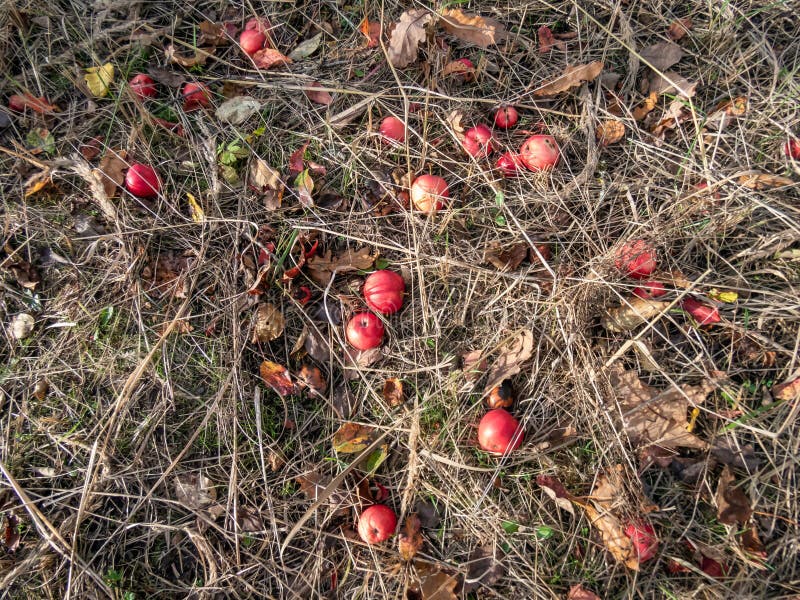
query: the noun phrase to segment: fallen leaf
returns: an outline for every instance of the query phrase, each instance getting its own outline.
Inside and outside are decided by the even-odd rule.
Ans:
[[[43,171],[38,172],[28,179],[25,185],[24,198],[27,198],[37,193],[45,188],[52,182],[51,175],[51,169],[46,167]]]
[[[311,472],[305,475],[296,477],[295,480],[300,487],[300,492],[304,494],[308,500],[316,500],[319,492],[325,489],[330,482],[330,478],[315,472]]]
[[[335,452],[342,454],[351,454],[358,453],[367,448],[372,441],[373,435],[375,431],[373,427],[352,422],[344,422],[333,436],[333,448]]]
[[[254,509],[244,506],[238,506],[236,514],[236,521],[240,530],[244,532],[257,532],[264,531],[265,527],[263,520],[260,515],[259,512]]]
[[[555,47],[562,51],[566,51],[566,46],[563,41],[557,40],[548,26],[542,26],[537,29],[537,34],[539,45],[539,54],[546,54]]]
[[[188,68],[194,67],[200,65],[204,65],[208,59],[214,55],[216,48],[212,47],[206,48],[195,48],[193,56],[182,55],[178,53],[174,44],[168,44],[165,49],[165,54],[168,61],[182,66]]]
[[[285,321],[280,309],[270,303],[259,303],[255,315],[253,336],[251,341],[254,343],[266,343],[278,338],[282,335],[284,328]]]
[[[624,525],[612,510],[620,504],[622,465],[617,465],[613,470],[599,474],[590,498],[592,502],[583,506],[591,525],[600,532],[604,545],[616,560],[632,570],[639,570],[639,560],[631,539],[626,535]]]
[[[609,309],[601,319],[601,325],[609,331],[620,333],[632,330],[647,322],[663,311],[672,303],[664,301],[658,301],[635,296],[628,299],[620,306]]]
[[[713,439],[711,450],[711,456],[724,465],[753,472],[759,468],[761,464],[761,459],[756,456],[753,446],[749,444],[740,447],[735,441],[726,437]]]
[[[610,382],[614,390],[621,414],[623,428],[634,446],[656,445],[666,449],[688,448],[705,449],[709,444],[687,430],[688,421],[687,417],[690,405],[698,405],[703,403],[705,399],[716,387],[710,382],[704,382],[697,386],[683,385],[679,388],[673,387],[660,391],[645,384],[639,379],[635,371],[618,368],[612,370],[609,375]]]
[[[342,273],[367,270],[371,268],[378,257],[378,253],[372,255],[368,247],[363,247],[357,250],[347,249],[337,256],[329,250],[322,254],[318,254],[308,261],[308,274],[317,283],[323,287],[327,287],[333,273]]]
[[[528,256],[529,246],[527,242],[523,241],[519,241],[510,245],[503,246],[498,242],[491,242],[484,250],[483,262],[488,263],[503,272],[515,270]]]
[[[738,298],[738,293],[734,291],[720,291],[715,288],[707,293],[708,297],[714,300],[724,303],[732,304],[737,302]]]
[[[485,48],[503,41],[507,36],[504,25],[492,18],[484,17],[476,14],[466,13],[460,9],[446,8],[441,11],[439,23],[446,32],[465,42]]]
[[[552,96],[569,90],[580,85],[584,82],[588,82],[594,80],[600,73],[604,67],[604,63],[600,61],[596,61],[587,64],[567,66],[564,72],[560,76],[553,80],[544,84],[533,92],[534,96]]]
[[[204,211],[193,194],[186,192],[190,215],[194,223],[201,223],[205,222],[205,215]]]
[[[431,13],[424,9],[413,9],[403,13],[392,31],[387,53],[389,62],[392,66],[403,69],[417,60],[419,43],[425,41],[427,34],[425,27],[433,18]]]
[[[759,538],[756,525],[753,524],[741,533],[740,540],[742,549],[754,558],[756,567],[762,569],[766,568],[762,561],[766,560],[768,554]]]
[[[350,419],[353,413],[356,405],[356,400],[350,387],[346,382],[342,382],[334,388],[333,392],[332,405],[339,419]]]
[[[303,171],[305,167],[304,164],[304,156],[309,143],[307,142],[296,150],[290,155],[289,164],[289,168],[290,172],[295,173],[299,173]]]
[[[304,92],[308,99],[315,103],[327,106],[333,102],[333,96],[327,91],[323,89],[320,89],[324,87],[320,82],[313,82],[307,86],[309,87],[304,88]]]
[[[204,20],[199,23],[198,27],[200,31],[200,36],[198,42],[198,46],[216,46],[227,45],[230,41],[226,26],[220,23],[214,23],[208,20]]]
[[[692,83],[686,78],[673,71],[667,71],[662,74],[658,73],[653,73],[649,80],[649,92],[657,95],[668,94],[677,94],[687,98],[693,97],[696,91],[697,83]]]
[[[266,209],[271,211],[276,210],[281,207],[283,195],[285,187],[279,172],[271,167],[265,160],[258,158],[250,163],[248,182],[249,186],[262,196]]]
[[[375,48],[379,46],[380,42],[380,37],[382,29],[380,22],[370,22],[366,16],[362,21],[359,27],[359,31],[366,37],[365,48]]]
[[[18,548],[20,543],[19,522],[18,518],[12,513],[8,512],[5,516],[5,522],[3,540],[3,544],[8,553],[14,553]]]
[[[474,80],[476,71],[475,66],[470,66],[459,60],[455,60],[447,63],[440,73],[443,78],[452,75],[456,75],[463,76],[465,83]]]
[[[360,370],[377,362],[383,357],[383,353],[380,347],[371,349],[354,352],[348,349],[344,350],[344,376],[346,380],[358,379]]]
[[[217,493],[212,481],[203,475],[195,473],[188,473],[176,477],[173,482],[173,487],[176,500],[191,510],[199,510],[207,507],[215,503],[217,498]]]
[[[650,66],[655,69],[662,72],[666,71],[679,62],[685,55],[683,49],[678,45],[672,42],[666,42],[657,43],[642,49],[639,53],[642,60]]]
[[[574,496],[568,492],[561,482],[553,476],[543,475],[538,475],[536,479],[537,483],[543,490],[556,504],[560,508],[574,516],[574,511],[573,502],[577,502]]]
[[[295,392],[295,387],[291,379],[288,369],[281,365],[264,359],[260,366],[260,376],[268,386],[282,397],[289,396]]]
[[[37,381],[33,389],[33,394],[36,399],[40,401],[44,401],[48,393],[49,389],[49,383],[46,379],[42,378]]]
[[[33,155],[43,152],[50,154],[55,153],[55,139],[53,134],[45,127],[34,127],[26,134],[25,139]]]
[[[667,36],[673,41],[677,41],[681,39],[692,29],[693,23],[690,18],[680,18],[682,19],[677,19],[670,24],[667,31]]]
[[[143,267],[141,274],[143,279],[148,283],[147,292],[158,297],[169,295],[175,298],[185,298],[188,293],[188,284],[186,276],[189,266],[189,256],[171,252],[166,252],[153,258]]]
[[[289,53],[288,58],[294,61],[302,60],[312,55],[319,47],[322,39],[323,33],[321,32],[302,42],[293,50]]]
[[[651,92],[641,105],[640,105],[633,110],[632,115],[636,121],[641,121],[658,105],[658,94],[654,92]]]
[[[21,107],[22,111],[26,108],[40,114],[50,114],[59,111],[58,107],[47,102],[44,96],[36,97],[27,91],[22,94],[15,94],[9,97],[8,101],[8,105]]]
[[[796,377],[780,384],[776,385],[771,388],[771,392],[774,399],[778,400],[789,401],[800,399],[800,377]]]
[[[426,529],[437,529],[441,521],[441,517],[439,509],[434,503],[429,500],[418,500],[415,505],[414,508],[415,513],[419,516],[422,527]]]
[[[458,585],[458,580],[453,576],[433,565],[429,563],[418,560],[414,562],[416,579],[409,587],[411,591],[418,595],[421,600],[459,600],[454,588]]]
[[[151,67],[147,70],[147,74],[157,82],[162,84],[167,87],[176,89],[182,87],[186,81],[185,75],[178,72],[175,69],[155,67]]]
[[[182,124],[174,122],[172,122],[150,115],[150,119],[155,123],[166,130],[171,132],[180,137],[184,137],[184,130]]]
[[[112,63],[106,63],[99,67],[93,67],[87,68],[84,77],[85,82],[91,94],[96,98],[102,98],[108,95],[109,89],[114,80],[115,70]]]
[[[712,113],[719,112],[723,112],[727,115],[733,117],[738,117],[746,115],[748,110],[748,99],[744,96],[739,96],[732,99],[721,101],[716,107]]]
[[[602,146],[606,146],[618,142],[624,138],[626,130],[625,126],[621,121],[614,119],[610,119],[604,121],[599,124],[596,130],[596,138],[598,143]]]
[[[274,67],[283,66],[291,64],[293,60],[275,49],[271,48],[265,48],[258,51],[251,57],[257,68],[268,70]]]
[[[330,359],[330,346],[326,337],[313,326],[308,332],[304,340],[304,348],[308,355],[320,363],[327,363]]]
[[[464,126],[462,125],[462,121],[464,118],[464,113],[460,110],[457,109],[450,112],[446,117],[445,121],[456,134],[459,139],[462,139],[461,133],[462,135],[464,132]]]
[[[488,392],[503,381],[515,375],[521,371],[521,365],[533,355],[534,339],[533,332],[526,329],[518,332],[509,340],[503,343],[498,351],[498,355],[492,365],[484,391]]]
[[[221,121],[233,125],[239,125],[243,123],[252,116],[258,113],[262,106],[261,102],[249,96],[235,96],[222,103],[216,110],[216,116]]]
[[[461,358],[462,364],[462,370],[466,379],[469,381],[476,381],[482,377],[486,372],[488,368],[487,360],[479,349],[464,353]]]
[[[740,176],[738,180],[739,184],[747,188],[755,190],[764,190],[768,189],[794,185],[794,181],[788,178],[768,173],[753,173]]]
[[[477,546],[471,553],[467,562],[467,572],[464,583],[463,593],[467,594],[481,587],[491,588],[494,585],[504,576],[505,570],[501,561],[501,557],[496,556],[494,551],[484,546]]]
[[[119,187],[124,183],[125,173],[129,165],[125,159],[126,155],[125,151],[117,151],[111,150],[104,155],[99,164],[98,170],[101,175],[102,184],[106,195],[109,199],[115,197]]]
[[[327,390],[328,385],[321,371],[318,367],[312,365],[304,364],[296,375],[297,385],[299,389],[308,389],[320,396],[324,395]]]
[[[744,526],[749,522],[753,513],[750,500],[740,487],[734,486],[735,478],[729,466],[725,465],[719,479],[716,491],[717,513],[717,517],[720,522],[729,525],[737,525]]]
[[[407,561],[411,561],[421,549],[424,543],[424,539],[421,533],[421,525],[419,517],[413,513],[406,517],[403,528],[398,536],[398,551],[402,560]]]
[[[12,337],[17,340],[22,340],[28,337],[32,333],[35,323],[35,319],[29,313],[19,313],[11,319],[10,326],[10,332]]]
[[[295,179],[294,184],[294,188],[297,193],[301,206],[308,208],[314,206],[314,203],[312,195],[315,185],[313,178],[311,176],[310,169],[304,169]]]
[[[585,589],[581,584],[572,585],[565,600],[601,600],[601,598],[594,593],[589,590]]]
[[[391,407],[395,407],[404,403],[404,391],[402,381],[396,378],[386,378],[383,389],[383,400]]]

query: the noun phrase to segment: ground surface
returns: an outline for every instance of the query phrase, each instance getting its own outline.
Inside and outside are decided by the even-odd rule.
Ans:
[[[13,598],[458,598],[565,598],[577,584],[603,598],[785,598],[799,594],[797,386],[775,387],[798,376],[800,253],[799,169],[782,151],[798,125],[800,50],[796,5],[786,2],[461,4],[505,24],[510,38],[484,49],[438,28],[422,43],[418,63],[396,70],[358,29],[364,17],[387,28],[410,6],[375,3],[75,2],[5,4],[0,33],[1,97],[30,92],[57,106],[59,112],[4,111],[1,135],[3,237],[0,309],[5,332],[0,388],[0,504],[4,529],[0,595]],[[514,102],[523,117],[516,129],[496,134],[497,145],[516,149],[529,132],[547,129],[561,145],[562,161],[554,171],[507,179],[460,149],[451,114],[460,110],[463,126],[489,121],[498,102]],[[408,284],[404,310],[389,318],[382,352],[346,371],[342,320],[363,306],[359,285],[375,264],[400,271]],[[230,22],[237,33],[251,16],[269,17],[271,38],[283,54],[321,32],[315,53],[283,67],[257,70],[235,45],[220,44],[206,64],[184,67],[164,54],[170,43],[184,57],[201,41],[201,22]],[[475,443],[489,369],[508,360],[517,400],[511,410],[525,426],[526,443],[506,458],[488,456]],[[610,324],[608,310],[629,305],[636,282],[615,268],[615,247],[642,238],[655,249],[667,295],[622,326]],[[410,563],[398,555],[396,539],[368,547],[353,531],[361,507],[385,494],[398,515],[420,514],[424,543]],[[650,115],[636,114],[649,97],[641,82],[652,78],[641,51],[666,40],[675,19],[691,19],[691,30],[675,36],[685,55],[668,69],[694,92],[656,94]],[[237,93],[260,100],[259,111],[236,126],[221,121],[213,109],[185,112],[178,89],[188,79],[208,83],[216,107]],[[408,172],[441,174],[450,182],[451,204],[434,217],[403,207],[403,175]],[[155,165],[164,183],[158,198],[142,201],[96,177],[115,168],[112,158]],[[303,365],[319,368],[328,385],[278,395],[258,374],[264,360],[287,367],[295,382]],[[534,93],[568,66],[603,61],[602,76],[549,98]],[[659,542],[653,557],[635,555],[621,529],[636,520],[651,522]],[[93,98],[83,79],[86,67],[113,63],[116,78],[107,97]],[[151,71],[158,80],[159,97],[140,104],[122,85],[134,73]],[[382,144],[376,125],[389,113],[409,122],[408,145]],[[260,158],[288,184],[281,201],[251,181]],[[303,206],[290,157],[307,143],[300,168],[314,181],[313,206]],[[273,317],[254,338],[259,302],[272,304],[284,318],[283,332],[270,342]],[[688,296],[718,310],[719,322],[702,326],[681,308]],[[626,137],[605,147],[594,132],[609,119],[625,124]],[[334,435],[346,420],[371,428],[347,450]],[[457,56],[471,58],[477,80],[442,73]],[[406,401],[393,407],[382,396],[387,377],[402,381]],[[359,451],[378,436],[381,463],[373,473]],[[332,95],[328,105],[310,101],[304,90],[315,81]],[[562,37],[542,53],[543,25]],[[464,354],[478,351],[486,360],[464,365]],[[181,124],[178,132],[158,125],[154,117]],[[316,243],[318,255],[291,273]],[[328,255],[343,258],[332,278]],[[510,252],[488,261],[497,246]],[[204,212],[191,211],[189,193]]]

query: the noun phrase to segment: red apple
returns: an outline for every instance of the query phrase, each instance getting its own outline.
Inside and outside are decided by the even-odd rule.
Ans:
[[[538,171],[548,169],[553,167],[558,163],[560,153],[558,145],[554,137],[549,135],[539,135],[537,134],[529,137],[522,145],[520,149],[520,157],[524,165],[531,171]]]
[[[125,186],[128,191],[134,195],[141,198],[148,198],[157,196],[160,186],[160,181],[157,173],[153,167],[139,163],[133,163],[127,171],[125,178]]]
[[[129,83],[129,87],[132,93],[140,99],[143,100],[157,96],[157,91],[155,81],[145,74],[139,74],[130,79]]]
[[[642,279],[647,277],[653,273],[657,267],[656,252],[648,243],[641,239],[637,239],[626,242],[615,251],[615,264],[617,268],[628,276],[635,279]]]
[[[210,91],[207,86],[201,83],[186,83],[183,87],[181,92],[183,100],[183,109],[187,112],[196,110],[202,107],[209,107],[211,104],[211,98]]]
[[[633,289],[633,295],[643,299],[653,299],[666,295],[666,290],[664,284],[657,281],[648,281],[640,283],[642,284]]]
[[[503,455],[517,449],[521,445],[524,435],[517,421],[512,415],[502,408],[497,408],[486,413],[481,420],[478,427],[478,443],[482,449],[493,454]]]
[[[695,320],[701,326],[714,324],[720,322],[721,318],[716,307],[706,305],[695,299],[687,296],[681,302],[681,308],[692,316]]]
[[[259,30],[254,28],[252,29],[246,29],[241,32],[239,39],[239,45],[245,53],[251,56],[260,50],[265,46],[267,39],[265,34]]]
[[[18,112],[24,112],[26,105],[23,97],[15,94],[9,97],[8,102],[8,107],[12,110]]]
[[[624,532],[626,536],[630,538],[634,549],[638,557],[639,563],[642,563],[655,557],[658,546],[658,540],[653,527],[649,522],[643,521],[636,521],[627,525]]]
[[[383,137],[389,141],[404,142],[406,133],[405,124],[401,120],[393,116],[387,116],[382,121],[380,125],[379,130]]]
[[[497,162],[497,168],[507,177],[513,177],[517,176],[522,165],[522,161],[518,154],[510,152],[506,152],[500,156]]]
[[[496,126],[502,129],[507,129],[513,127],[518,121],[518,111],[512,106],[503,106],[498,108],[494,116],[494,121]]]
[[[796,138],[793,138],[788,140],[784,146],[784,152],[786,156],[791,158],[795,160],[800,160],[800,140]]]
[[[350,319],[346,326],[346,338],[348,342],[352,346],[358,350],[368,350],[380,346],[382,342],[384,334],[384,326],[380,319],[375,314],[368,312],[363,312],[355,315]]]
[[[364,297],[369,308],[384,315],[394,314],[400,310],[403,304],[403,298],[405,290],[405,283],[402,277],[396,272],[384,269],[376,271],[366,278],[363,288]]]
[[[479,124],[465,131],[465,137],[462,144],[465,150],[470,156],[478,158],[486,156],[493,151],[491,142],[492,134],[490,129],[485,124]]]
[[[449,189],[447,183],[442,177],[426,174],[416,178],[411,187],[410,195],[412,203],[417,210],[428,213],[436,212],[445,206],[443,200],[449,198]]]
[[[375,544],[380,543],[388,539],[395,531],[397,524],[397,519],[394,511],[386,505],[380,504],[376,504],[365,509],[361,514],[358,521],[358,533],[362,540],[368,544]]]
[[[694,186],[694,189],[699,192],[702,192],[703,190],[707,190],[710,186],[708,182],[702,182]],[[705,192],[704,195],[711,195],[715,199],[721,199],[721,194],[716,190],[712,192]]]

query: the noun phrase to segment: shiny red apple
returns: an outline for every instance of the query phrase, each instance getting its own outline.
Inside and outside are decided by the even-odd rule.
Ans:
[[[357,528],[360,538],[368,544],[378,544],[388,539],[395,531],[397,524],[397,518],[393,510],[387,506],[382,504],[377,504],[369,507],[364,510],[359,517]]]
[[[617,268],[628,276],[635,279],[642,279],[647,277],[653,273],[657,267],[657,259],[655,250],[646,242],[640,238],[623,243],[615,252],[615,264]]]
[[[125,176],[125,188],[132,194],[141,198],[148,198],[157,196],[160,188],[160,180],[157,173],[153,167],[139,163],[133,163],[128,170]]]
[[[643,299],[653,299],[666,295],[666,290],[664,284],[657,281],[648,281],[640,283],[640,285],[633,289],[633,295]]]
[[[653,527],[649,522],[643,521],[637,521],[628,524],[624,532],[631,541],[638,558],[640,564],[655,557],[658,546],[658,540]]]
[[[366,279],[363,288],[363,293],[367,304],[370,309],[385,315],[394,314],[402,308],[405,289],[405,283],[401,275],[393,271],[382,269],[370,274]]]
[[[145,74],[139,74],[130,79],[129,83],[129,87],[132,93],[140,99],[144,100],[148,98],[152,98],[157,96],[157,89],[154,80]]]
[[[482,449],[493,454],[503,455],[517,449],[522,443],[524,434],[517,420],[508,412],[500,407],[486,413],[481,420],[478,427],[478,443]]]
[[[507,129],[515,126],[518,121],[518,111],[512,106],[502,106],[495,111],[494,120],[495,124],[498,128]]]
[[[520,157],[524,165],[531,171],[539,171],[552,168],[558,163],[560,154],[558,144],[553,136],[537,134],[529,137],[522,145],[520,149]]]
[[[255,28],[251,29],[246,29],[242,31],[239,37],[239,45],[245,53],[251,56],[260,50],[264,48],[267,40],[266,36],[263,31]]]
[[[383,137],[389,141],[402,142],[405,140],[406,131],[405,124],[399,118],[392,116],[386,116],[381,122],[379,130]]]
[[[412,203],[417,210],[428,213],[436,212],[444,207],[444,199],[449,198],[449,188],[446,181],[442,177],[426,174],[420,176],[415,179],[411,187],[410,194]]]
[[[691,297],[686,296],[681,302],[681,308],[693,317],[700,326],[715,324],[720,322],[721,318],[716,307],[709,306]]]
[[[186,83],[183,87],[181,93],[183,100],[183,109],[187,112],[211,106],[211,96],[210,91],[207,86],[201,83]]]
[[[493,151],[492,142],[492,132],[485,124],[478,124],[465,132],[462,144],[465,150],[470,156],[478,158],[487,156]]]
[[[355,315],[349,320],[346,326],[346,338],[349,344],[358,350],[368,350],[380,346],[382,342],[385,329],[383,324],[379,317],[370,312],[363,312]]]

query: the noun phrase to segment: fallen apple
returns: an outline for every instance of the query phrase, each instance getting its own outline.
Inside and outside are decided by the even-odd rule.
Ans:
[[[522,162],[528,169],[535,172],[552,168],[558,163],[560,154],[558,144],[553,136],[537,134],[529,137],[521,146],[519,155]]]
[[[462,146],[469,155],[476,158],[484,157],[488,155],[493,151],[491,138],[493,137],[491,131],[485,124],[479,124],[465,131]]]
[[[640,564],[655,557],[658,546],[658,540],[653,527],[649,522],[638,520],[628,524],[624,532],[627,537],[631,540],[633,548],[637,555]]]
[[[715,307],[707,305],[691,297],[686,296],[681,302],[681,308],[689,314],[701,326],[714,324],[720,322],[721,318],[718,311]]]
[[[786,156],[791,158],[795,160],[800,160],[800,139],[794,138],[788,140],[784,146],[784,152]]]
[[[129,80],[129,87],[132,93],[137,97],[142,100],[155,97],[157,96],[157,89],[154,80],[145,74],[138,74]]]
[[[369,308],[384,315],[394,314],[402,308],[405,289],[405,282],[399,274],[393,271],[384,269],[373,272],[366,279],[363,288],[364,297]]]
[[[388,539],[395,531],[397,524],[397,518],[393,510],[387,506],[382,504],[375,504],[365,509],[359,517],[357,528],[359,535],[364,542],[368,544],[378,544]]]
[[[647,281],[642,283],[633,289],[633,295],[643,299],[653,299],[666,295],[666,290],[664,284],[657,281]]]
[[[148,198],[157,196],[160,188],[160,180],[157,173],[153,167],[139,163],[133,163],[128,170],[125,176],[125,186],[128,191],[135,196],[142,198]]]
[[[635,279],[642,279],[647,277],[653,273],[657,267],[657,258],[655,250],[646,242],[640,238],[623,243],[615,252],[615,267],[628,276]]]
[[[358,350],[368,350],[380,346],[383,339],[385,328],[379,317],[372,313],[368,312],[363,312],[355,315],[349,320],[346,326],[346,338],[349,344]]]
[[[501,384],[493,388],[490,392],[486,400],[486,403],[489,409],[506,408],[511,407],[514,401],[514,391],[510,380],[504,380]]]
[[[268,19],[261,17],[253,17],[247,21],[245,26],[245,30],[254,30],[265,34],[272,27]]]
[[[524,434],[517,420],[508,412],[501,407],[487,412],[480,421],[478,428],[478,444],[484,450],[493,454],[502,455],[517,449],[522,443]]]
[[[475,80],[475,68],[474,64],[470,59],[466,58],[458,58],[455,62],[461,63],[467,71],[456,75],[456,80],[462,83],[467,83],[471,82]]]
[[[449,198],[449,188],[446,181],[442,177],[426,174],[420,176],[415,179],[411,187],[410,193],[411,201],[416,209],[428,213],[433,213],[443,208],[445,204],[443,200]]]
[[[518,154],[511,152],[506,152],[500,156],[497,162],[496,166],[505,177],[516,177],[519,173],[520,168],[523,166],[520,156]]]
[[[261,30],[256,28],[242,30],[239,39],[239,44],[241,48],[247,55],[251,56],[260,50],[264,48],[267,40],[265,33]]]
[[[393,116],[386,116],[381,122],[379,129],[380,133],[386,140],[398,142],[403,142],[405,139],[406,131],[405,124],[399,119]]]
[[[183,101],[183,109],[187,112],[211,106],[211,98],[210,91],[207,86],[201,83],[195,83],[191,82],[185,84],[182,89],[181,93]]]
[[[498,128],[507,129],[515,126],[518,121],[518,111],[512,106],[502,106],[496,110],[494,117],[495,124]]]

